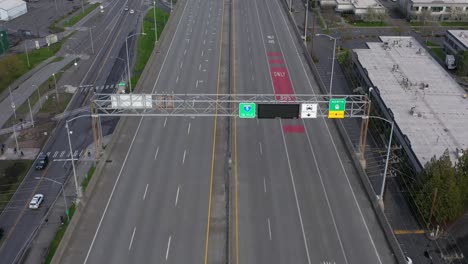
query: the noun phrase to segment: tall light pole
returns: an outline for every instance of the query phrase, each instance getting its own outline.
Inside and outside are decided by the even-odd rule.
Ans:
[[[329,39],[334,41],[333,50],[332,64],[331,75],[329,87],[329,96],[332,97],[332,89],[333,81],[334,69],[335,57],[336,45],[336,41],[338,38],[333,37],[329,35],[323,34],[316,34],[316,36],[324,36],[329,38]]]
[[[29,69],[30,68],[30,64],[28,51],[26,42],[28,41],[25,41],[24,45],[27,59],[27,64]]]
[[[38,96],[39,100],[38,98],[40,109],[42,109],[42,104],[41,100],[40,89],[37,85],[33,84],[32,83],[33,88],[35,86],[37,89]]]
[[[308,17],[308,0],[306,0],[305,12],[305,16],[304,33],[304,44],[306,45],[307,41],[306,43],[307,37],[307,33]]]
[[[30,100],[28,97],[28,104],[30,113],[30,117],[32,122],[32,126],[34,127],[34,121],[31,107]]]
[[[157,2],[153,1],[154,9],[153,7],[154,15],[154,19],[155,35],[155,41],[157,44],[158,40],[157,29],[156,12],[156,3]]]
[[[292,0],[289,0],[289,10],[292,14]]]
[[[57,83],[55,75],[55,73],[52,74],[52,75],[54,79],[55,88],[57,100],[57,104],[59,101],[59,97],[58,92]]]
[[[94,54],[95,53],[94,48],[93,40],[92,33],[92,27],[89,28],[91,43],[92,53]]]
[[[391,146],[394,128],[394,121],[388,120],[384,118],[377,116],[364,116],[363,119],[369,118],[373,118],[381,120],[391,124],[391,128],[388,145],[387,147],[386,160],[384,170],[383,178],[381,187],[380,192],[378,196],[378,200],[382,208],[383,208],[383,198],[385,187],[387,173],[389,160]],[[373,89],[374,88],[370,88],[369,91],[369,97],[371,96]]]
[[[47,180],[60,185],[61,187],[62,192],[65,205],[66,213],[67,218],[68,222],[70,221],[68,207],[65,194],[64,188],[64,184],[58,181],[54,180],[50,178],[44,177],[35,177],[36,180],[40,180],[42,179]]]
[[[128,36],[125,41],[126,45],[126,49],[127,63],[127,67],[129,82],[130,93],[132,93],[131,75],[130,68],[129,58],[128,43],[128,39],[134,36],[139,35],[147,35],[144,33],[135,33],[135,34]]]
[[[173,5],[173,0],[171,0],[171,5],[170,10],[171,8],[170,13],[172,13]]]
[[[75,166],[73,154],[73,151],[71,142],[71,138],[70,136],[71,132],[69,129],[69,121],[71,121],[72,120],[67,120],[66,123],[65,128],[66,126],[68,140],[70,152],[72,166],[74,179],[77,198],[80,199],[82,195],[80,187],[78,184]]]
[[[16,109],[12,94],[10,86],[9,88],[8,86],[10,98],[11,104],[11,106],[13,110],[15,119],[17,119],[16,112],[15,107]]]

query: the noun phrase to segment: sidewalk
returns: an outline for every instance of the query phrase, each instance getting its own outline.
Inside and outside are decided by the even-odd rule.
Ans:
[[[58,197],[51,197],[48,199],[56,199],[49,212],[48,213],[47,222],[43,222],[38,230],[38,232],[34,239],[31,243],[30,248],[23,260],[22,264],[32,264],[43,263],[44,260],[48,253],[51,242],[53,240],[58,229],[61,225],[61,217],[66,220],[65,210],[66,210],[62,192]],[[86,156],[75,163],[76,167],[77,179],[79,185],[81,185],[89,170],[94,164],[94,153],[95,145],[91,144],[85,149],[91,153],[90,157]],[[70,207],[73,201],[71,199],[75,198],[75,184],[72,177],[69,177],[65,185],[65,194],[68,207]],[[103,137],[103,145],[108,145],[112,135]],[[71,167],[71,164],[66,165]],[[54,184],[51,181],[50,184]]]
[[[34,92],[36,92],[37,87],[46,81],[51,77],[53,73],[57,73],[64,67],[75,59],[75,55],[68,55],[63,58],[63,60],[57,62],[53,62],[46,65],[33,74],[32,76],[19,85],[17,89],[11,91],[11,95],[4,99],[0,104],[0,127],[4,127],[3,126],[13,114],[13,103],[15,108],[19,108]],[[55,56],[51,57],[55,59]]]

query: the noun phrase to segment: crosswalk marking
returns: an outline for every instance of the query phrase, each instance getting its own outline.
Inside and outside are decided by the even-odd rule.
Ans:
[[[60,155],[60,159],[65,153],[65,151],[62,151]]]
[[[54,159],[58,154],[58,151],[55,151],[54,155],[53,156]]]

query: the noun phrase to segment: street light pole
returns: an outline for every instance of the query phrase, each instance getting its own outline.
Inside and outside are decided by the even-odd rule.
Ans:
[[[66,121],[66,123],[65,128],[66,126],[68,140],[70,152],[71,157],[71,161],[72,165],[73,173],[74,178],[75,186],[77,197],[79,200],[81,197],[81,191],[77,181],[77,177],[76,172],[73,155],[70,133],[68,121]]]
[[[153,7],[154,13],[154,19],[155,35],[155,41],[157,44],[158,40],[157,29],[156,12],[156,3],[157,2],[153,1],[154,9]]]
[[[289,10],[292,14],[292,0],[289,0]]]
[[[333,50],[332,64],[331,75],[329,87],[329,96],[332,97],[332,89],[333,81],[334,69],[335,59],[336,45],[336,41],[338,38],[333,37],[329,35],[323,34],[316,34],[316,36],[324,36],[329,38],[329,39],[334,41]]]
[[[66,211],[66,214],[68,222],[70,221],[68,209],[68,207],[65,194],[64,188],[64,184],[58,181],[54,180],[50,178],[44,177],[35,177],[36,180],[44,179],[60,185],[62,190],[63,197]]]
[[[305,16],[304,32],[304,44],[306,45],[307,32],[307,28],[308,14],[308,0],[306,0]]]
[[[28,41],[25,41],[24,45],[27,59],[27,64],[29,69],[30,68],[30,64],[28,51],[26,43]]]
[[[89,30],[90,32],[91,46],[93,55],[95,53],[94,48],[93,40],[92,33],[92,28],[90,26]]]
[[[34,128],[34,121],[31,107],[30,103],[30,99],[28,97],[28,104],[30,112],[31,122],[32,120],[32,125]]]
[[[11,89],[12,88],[8,87],[10,96],[11,106],[13,110],[14,114],[15,120],[17,119],[15,107],[15,105],[12,94]]]
[[[59,101],[59,97],[58,92],[57,83],[55,75],[55,73],[52,74],[52,75],[54,79],[55,88],[57,100],[57,104]]]
[[[42,109],[42,105],[40,91],[39,87],[36,85],[32,84],[33,88],[35,86],[37,88],[38,98],[40,109]]]
[[[139,35],[147,35],[144,33],[135,33],[135,34],[128,36],[125,41],[126,47],[127,66],[127,68],[129,81],[129,85],[130,93],[132,93],[131,75],[130,68],[129,58],[128,43],[128,39],[134,36]]]

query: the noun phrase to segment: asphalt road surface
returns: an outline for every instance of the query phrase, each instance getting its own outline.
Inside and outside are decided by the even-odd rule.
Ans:
[[[297,120],[237,120],[235,128],[235,176],[238,183],[238,195],[235,204],[238,210],[235,250],[238,263],[395,263],[369,203],[336,132],[327,120],[317,119],[304,122]],[[112,162],[104,171],[84,210],[62,263],[142,263],[150,259],[157,263],[202,263],[205,259],[206,232],[209,210],[210,182],[213,160],[213,129],[216,121],[212,118],[147,118],[122,119],[123,125],[109,158]],[[279,1],[254,1],[240,0],[234,2],[235,93],[275,93],[280,94],[317,92],[317,88],[303,62]],[[179,2],[176,12],[182,17],[174,24],[175,34],[167,46],[167,54],[152,57],[147,74],[143,76],[141,88],[143,92],[216,93],[218,89],[220,31],[224,2],[219,0],[188,0]],[[161,70],[154,66],[156,58],[162,63]]]
[[[109,159],[119,161],[117,165],[104,170],[101,181],[97,185],[99,191],[92,194],[83,213],[82,220],[78,225],[64,257],[62,263],[143,263],[150,259],[157,263],[169,262],[176,263],[200,263],[204,261],[212,159],[214,118],[180,118],[147,117],[125,119],[121,122],[129,122],[118,136],[120,142],[111,153]],[[148,65],[149,69],[148,74],[142,76],[141,92],[168,93],[216,93],[218,84],[220,33],[222,21],[223,2],[215,0],[205,1],[197,0],[179,1],[175,14],[181,18],[171,25],[175,28],[175,36],[163,40],[169,43],[167,53],[163,56],[152,57]],[[152,65],[163,62],[160,71]]]
[[[305,120],[236,120],[237,139],[238,217],[238,251],[239,263],[395,263],[391,252],[369,202],[336,131],[329,121],[320,118]],[[279,0],[260,0],[256,1],[240,0],[234,3],[236,51],[236,92],[254,94],[303,94],[318,93],[318,87],[301,56],[301,51]],[[294,96],[286,99],[294,101]]]
[[[0,216],[0,225],[5,231],[6,238],[0,248],[0,258],[2,263],[14,263],[19,260],[27,248],[27,244],[35,230],[40,227],[40,223],[45,219],[45,215],[56,197],[60,194],[61,186],[46,180],[37,180],[38,177],[46,177],[63,183],[71,171],[71,162],[54,162],[51,155],[51,161],[46,170],[42,171],[31,170],[22,183],[3,212]],[[100,85],[105,84],[107,79],[116,79],[112,74],[121,75],[121,72],[111,74],[112,63],[121,51],[121,45],[128,34],[136,28],[138,15],[123,12],[124,4],[128,2],[121,1],[110,4],[106,10],[106,13],[89,22],[93,27],[96,58],[87,60],[81,60],[78,67],[71,69],[61,77],[67,82],[59,82],[59,86],[66,84],[75,84],[75,86],[86,84]],[[70,123],[70,128],[73,132],[71,139],[74,150],[81,150],[91,143],[92,137],[90,130],[90,118],[80,118]],[[58,150],[67,152],[66,155],[70,155],[68,151],[68,141],[63,119],[57,126],[55,134],[48,141],[41,151],[45,153],[53,153]],[[76,33],[65,45],[69,46],[68,52],[91,55],[91,45],[89,33],[85,31]],[[79,108],[88,103],[89,93],[83,93],[77,92],[69,105],[69,109]],[[34,193],[43,193],[46,199],[38,210],[29,210],[27,206]],[[116,120],[103,119],[103,135],[110,134],[115,126]],[[142,1],[129,3],[130,8],[141,9]],[[133,38],[128,41],[132,49]],[[70,198],[76,194],[66,194]],[[56,223],[59,219],[51,219]]]

